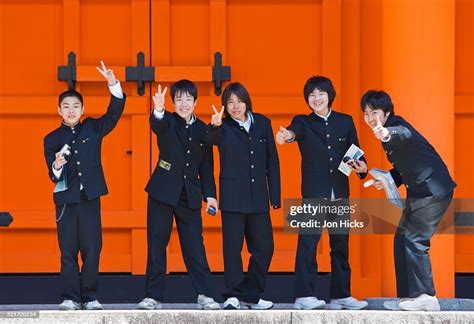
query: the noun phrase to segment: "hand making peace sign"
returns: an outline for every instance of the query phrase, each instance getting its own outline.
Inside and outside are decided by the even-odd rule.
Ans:
[[[222,106],[222,108],[220,112],[219,113],[214,105],[212,105],[212,106],[214,113],[211,117],[211,125],[215,126],[217,127],[222,125],[222,116],[224,112],[224,106]]]
[[[102,68],[96,67],[96,68],[101,74],[108,82],[109,86],[112,86],[118,82],[118,80],[116,79],[114,74],[112,70],[111,69],[107,69],[103,61],[101,59],[101,64]]]
[[[157,91],[153,97],[154,105],[155,109],[159,112],[161,112],[165,109],[164,105],[165,99],[165,95],[167,91],[167,87],[166,86],[162,92],[161,90],[161,86],[159,83]]]

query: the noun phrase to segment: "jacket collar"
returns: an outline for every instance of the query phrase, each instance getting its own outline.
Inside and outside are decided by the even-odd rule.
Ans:
[[[383,125],[384,127],[391,126],[395,121],[398,117],[398,116],[391,114],[387,117],[387,119],[384,125]]]
[[[197,119],[194,113],[191,116],[190,120],[188,122],[177,114],[175,111],[173,114],[178,122],[181,124],[186,125],[191,125],[195,123]]]
[[[328,121],[332,114],[332,110],[330,107],[328,113],[326,116],[322,116],[318,115],[313,111],[308,116],[314,120],[321,122]]]
[[[70,131],[75,131],[73,130],[79,131],[82,125],[81,121],[79,120],[75,125],[71,126],[65,123],[64,120],[61,123],[61,128]]]
[[[253,115],[249,110],[247,113],[247,120],[244,122],[242,122],[233,118],[234,117],[229,116],[223,119],[225,120],[231,124],[239,128],[242,127],[249,127],[249,130],[255,124],[255,120]]]
[[[241,122],[241,121],[236,119],[231,116],[230,117],[240,126],[247,126],[249,127],[250,125],[255,123],[253,115],[249,110],[247,113],[247,118],[245,122]]]

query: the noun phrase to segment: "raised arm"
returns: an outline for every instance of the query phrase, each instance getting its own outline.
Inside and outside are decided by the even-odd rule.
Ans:
[[[149,119],[151,128],[154,133],[159,135],[165,133],[169,127],[169,123],[166,116],[165,105],[165,97],[167,90],[166,86],[162,92],[161,87],[159,83],[157,91],[153,97],[154,107]]]
[[[104,115],[97,119],[93,119],[93,126],[98,132],[101,136],[105,136],[112,131],[118,122],[123,112],[125,104],[125,96],[121,89],[120,82],[116,79],[114,74],[111,69],[107,69],[103,61],[101,61],[101,67],[95,67],[98,71],[106,80],[108,84],[111,95],[110,101],[108,106],[107,111]]]
[[[398,125],[386,127],[383,126],[378,116],[376,116],[377,123],[376,127],[373,128],[374,134],[377,138],[383,142],[389,142],[395,145],[411,140],[413,135],[410,129],[402,125]]]

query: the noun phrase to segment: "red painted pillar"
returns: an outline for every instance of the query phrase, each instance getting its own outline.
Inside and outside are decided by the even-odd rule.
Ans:
[[[452,171],[454,167],[454,90],[455,0],[385,0],[382,6],[382,88],[390,94],[394,103],[396,113],[402,116],[424,135],[435,148]],[[454,269],[454,235],[439,234],[434,236],[431,253],[435,284],[438,297],[454,297]],[[382,277],[382,295],[395,295],[393,264],[383,264]],[[389,247],[385,243],[384,253],[391,253],[392,240]]]

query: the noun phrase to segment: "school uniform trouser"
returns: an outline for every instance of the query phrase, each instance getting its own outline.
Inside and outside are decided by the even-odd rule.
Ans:
[[[242,301],[253,303],[258,303],[260,296],[264,290],[266,277],[273,254],[274,248],[273,234],[271,220],[269,212],[261,213],[240,213],[228,212],[222,211],[222,218],[223,247],[224,261],[224,274],[226,291],[223,295],[224,299],[235,297]],[[244,275],[241,254],[245,237],[248,250],[251,255],[249,261],[247,273]]]
[[[306,231],[298,234],[297,251],[295,261],[295,275],[294,292],[295,298],[316,296],[315,291],[315,287],[318,270],[316,255],[317,246],[321,236],[322,229],[312,229],[311,232]],[[330,296],[333,299],[345,298],[351,296],[350,286],[351,270],[349,263],[349,251],[348,247],[349,233],[349,228],[328,228],[330,245],[331,269]],[[325,220],[338,222],[342,220],[350,219],[350,214],[345,214],[340,216],[326,215],[318,215],[317,219],[322,223]]]
[[[182,254],[189,276],[196,292],[210,297],[212,293],[212,277],[206,257],[202,234],[202,229],[201,209],[189,209],[185,191],[184,190],[176,207],[159,201],[148,195],[147,225],[148,253],[146,275],[146,287],[145,296],[160,301],[164,299],[166,267],[167,261],[166,248],[169,242],[173,221],[173,214],[175,217]]]
[[[408,198],[394,238],[394,251],[396,278],[397,292],[398,297],[403,298],[407,297],[414,298],[424,293],[433,296],[436,294],[432,275],[432,271],[429,252],[430,246],[430,241],[437,228],[439,223],[452,201],[453,191],[443,198],[430,197],[415,199]]]
[[[96,294],[98,285],[99,265],[99,261],[102,244],[101,213],[100,208],[100,198],[88,200],[84,193],[81,192],[81,202],[66,204],[63,215],[57,223],[57,231],[59,244],[61,255],[61,270],[60,274],[61,298],[64,300],[68,299],[77,302],[88,302],[98,299]],[[81,275],[79,275],[78,252],[80,252],[83,264],[81,270]],[[56,219],[58,219],[64,206],[56,206]]]

